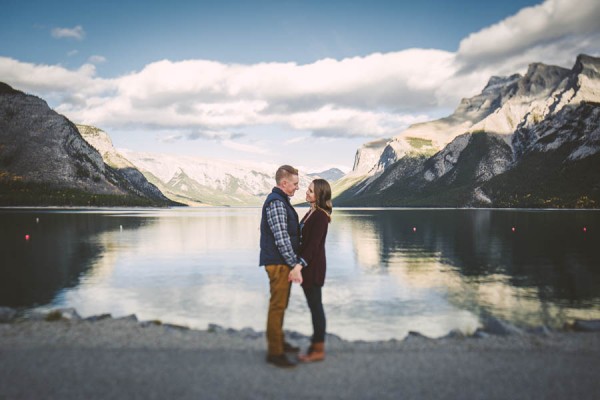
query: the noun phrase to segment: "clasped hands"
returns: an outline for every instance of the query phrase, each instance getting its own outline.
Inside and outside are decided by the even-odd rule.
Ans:
[[[303,282],[301,270],[302,270],[302,265],[300,264],[296,264],[292,270],[290,272],[288,277],[288,281],[295,283],[301,284]]]

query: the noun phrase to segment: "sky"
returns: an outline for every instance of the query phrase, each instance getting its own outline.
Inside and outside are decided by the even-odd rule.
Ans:
[[[92,125],[107,131],[117,148],[146,152],[177,154],[234,161],[246,160],[293,165],[309,173],[335,167],[350,171],[357,148],[368,141],[396,136],[411,124],[430,120],[450,114],[462,98],[479,94],[490,77],[526,72],[529,63],[540,62],[571,68],[578,53],[600,56],[600,3],[596,0],[510,0],[491,2],[466,0],[370,1],[240,1],[227,0],[209,1],[75,1],[1,0],[3,18],[0,27],[0,81],[46,100],[51,107],[74,122]]]

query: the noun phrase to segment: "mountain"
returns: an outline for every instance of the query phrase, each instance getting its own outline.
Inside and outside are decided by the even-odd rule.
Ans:
[[[121,154],[140,170],[148,180],[157,186],[166,196],[175,201],[194,206],[208,205],[225,206],[254,206],[261,205],[267,195],[275,185],[274,176],[278,166],[264,163],[239,162],[233,162],[195,157],[163,154],[143,153],[123,150]],[[292,202],[304,201],[303,192],[311,182],[311,177],[300,171],[300,188]]]
[[[253,206],[261,204],[274,185],[274,176],[277,166],[266,164],[243,162],[229,162],[221,160],[187,157],[176,155],[144,153],[125,150],[116,151],[108,134],[100,129],[91,126],[77,125],[79,131],[85,140],[100,152],[106,164],[126,175],[128,180],[134,182],[146,182],[142,185],[145,191],[159,193],[174,202],[194,206]],[[310,182],[309,176],[300,173],[300,186],[307,187]]]
[[[326,180],[331,183],[335,182],[341,178],[345,175],[344,172],[337,168],[333,168],[320,172],[308,174],[308,176],[309,176],[313,178],[321,178]]]
[[[480,95],[467,99],[462,99],[459,105],[452,115],[437,120],[414,124],[398,135],[390,139],[381,139],[367,143],[357,150],[355,161],[351,176],[370,176],[382,171],[388,166],[407,155],[418,157],[425,155],[432,155],[441,149],[459,135],[469,131],[475,124],[485,119],[516,93],[518,82],[523,78],[518,73],[508,77],[492,77]]]
[[[146,192],[128,178],[127,173],[105,164],[100,153],[84,140],[74,124],[63,116],[50,109],[45,101],[39,98],[14,89],[6,84],[0,82],[0,205],[92,205],[96,206],[113,205],[162,206],[173,203],[157,192]]]
[[[572,70],[538,63],[531,64],[525,76],[515,75],[506,78],[492,77],[481,94],[469,99],[463,99],[454,113],[446,118],[412,126],[396,137],[378,146],[379,158],[376,153],[370,153],[370,168],[364,163],[338,182],[334,188],[336,205],[350,205],[486,207],[600,207],[600,59],[580,54]],[[395,151],[394,144],[410,137],[431,141],[431,147],[441,146],[435,154]],[[357,151],[357,157],[372,145],[368,143]]]
[[[119,173],[129,183],[130,189],[138,194],[161,202],[170,203],[173,205],[182,205],[168,199],[157,187],[148,181],[140,171],[114,148],[112,141],[107,133],[95,127],[77,124],[76,127],[84,139],[98,151],[102,157],[105,163]]]

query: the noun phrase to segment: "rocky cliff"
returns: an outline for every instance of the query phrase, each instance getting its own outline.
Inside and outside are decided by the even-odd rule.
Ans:
[[[83,125],[75,125],[84,139],[100,153],[105,163],[122,176],[126,184],[128,190],[133,192],[142,197],[146,197],[155,201],[169,203],[171,202],[154,184],[150,183],[140,171],[128,160],[119,153],[114,147],[112,141],[107,133],[95,127]],[[173,202],[173,205],[177,203]]]
[[[397,153],[397,160],[383,149],[379,157],[382,168],[372,165],[369,175],[353,172],[351,185],[337,191],[336,205],[388,205],[526,207],[600,207],[600,67],[600,58],[580,55],[572,69],[532,63],[524,76],[514,75],[507,78],[493,77],[480,95],[463,100],[453,115],[443,119],[413,126],[387,144],[421,134],[435,145],[452,138],[434,155]]]
[[[351,177],[364,176],[371,176],[381,172],[396,161],[405,156],[412,156],[431,155],[440,150],[459,135],[469,131],[475,124],[483,120],[507,102],[517,91],[518,82],[522,79],[522,75],[516,74],[509,77],[492,77],[480,95],[467,99],[463,99],[452,115],[436,120],[412,125],[396,137],[389,139],[381,139],[367,143],[357,150]],[[421,145],[413,147],[410,142]]]
[[[166,201],[146,196],[135,189],[128,180],[116,170],[105,164],[100,154],[82,138],[75,125],[63,116],[50,109],[45,101],[37,97],[15,90],[4,83],[0,83],[0,204],[5,205],[164,205]]]

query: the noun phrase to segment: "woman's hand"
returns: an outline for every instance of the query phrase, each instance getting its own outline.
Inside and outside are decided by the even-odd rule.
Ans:
[[[302,268],[302,264],[298,264],[294,266],[294,267],[290,272],[288,277],[288,281],[295,283],[301,284],[303,281],[301,272]]]

